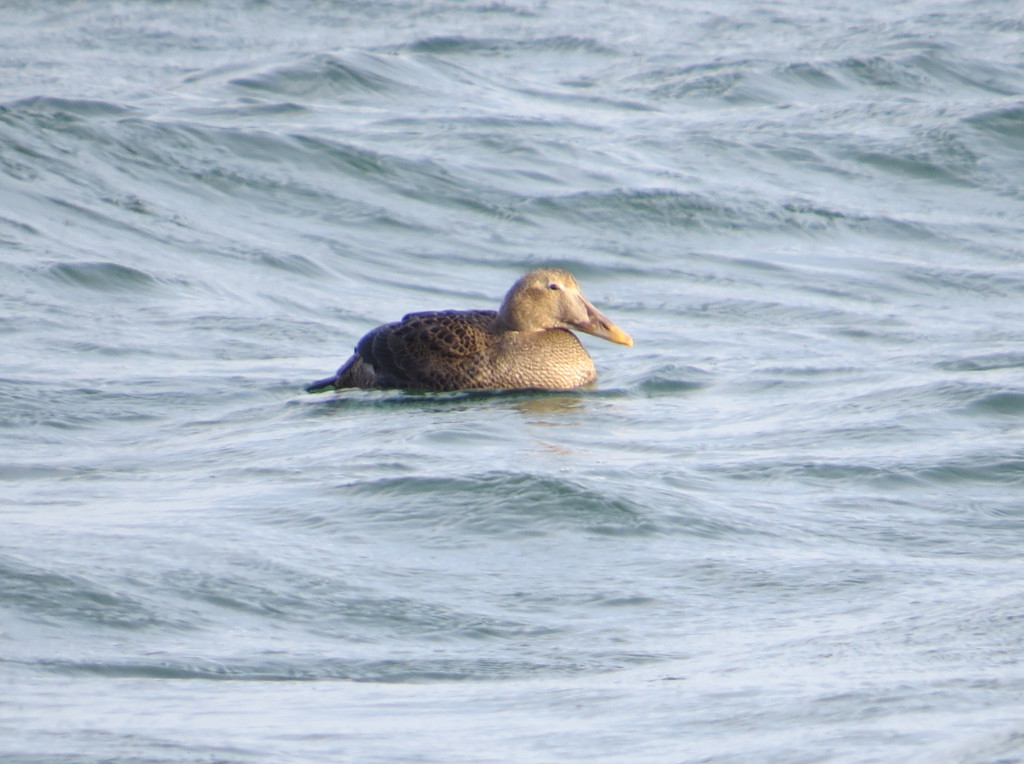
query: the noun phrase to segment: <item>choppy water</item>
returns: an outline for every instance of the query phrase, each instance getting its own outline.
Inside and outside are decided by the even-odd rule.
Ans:
[[[396,2],[18,3],[0,13],[0,330],[1,336],[0,751],[7,762],[363,761],[1008,762],[1024,760],[1024,498],[1024,185],[1024,52],[1020,8],[1004,2],[804,3]],[[415,309],[493,307],[517,275],[540,263],[570,268],[598,306],[636,339],[633,349],[585,338],[602,375],[597,389],[568,394],[302,394],[302,385],[333,370],[367,328]]]

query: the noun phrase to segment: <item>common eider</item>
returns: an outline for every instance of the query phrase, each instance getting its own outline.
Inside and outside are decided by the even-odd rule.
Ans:
[[[379,326],[365,335],[358,343],[353,354],[335,374],[306,386],[308,392],[347,388],[390,388],[430,391],[450,391],[470,389],[570,389],[589,384],[597,378],[592,360],[571,329],[632,347],[633,339],[595,308],[582,294],[577,280],[562,269],[544,268],[528,272],[511,287],[497,311],[487,310],[424,312],[408,314],[400,321]]]

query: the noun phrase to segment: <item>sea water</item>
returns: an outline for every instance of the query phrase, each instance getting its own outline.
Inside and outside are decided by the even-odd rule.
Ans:
[[[1024,761],[1024,432],[1024,24],[1019,5],[1002,2],[596,2],[576,0],[162,3],[8,2],[0,26],[0,752],[5,762],[894,762]],[[312,397],[302,386],[335,370],[369,328],[416,310],[494,308],[517,276],[541,264],[571,269],[591,301],[636,339],[631,349],[583,336],[600,372],[596,388],[564,393],[349,391]]]

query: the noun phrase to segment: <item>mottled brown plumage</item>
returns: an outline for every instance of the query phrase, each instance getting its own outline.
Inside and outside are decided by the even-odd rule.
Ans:
[[[597,377],[593,362],[571,329],[576,329],[615,342],[632,346],[632,339],[588,302],[571,273],[557,269],[537,269],[525,275],[509,290],[499,310],[425,312],[408,314],[401,321],[377,327],[364,336],[356,346],[354,355],[333,375],[307,386],[308,392],[353,387],[447,391],[469,389],[531,388],[568,389],[588,384]]]

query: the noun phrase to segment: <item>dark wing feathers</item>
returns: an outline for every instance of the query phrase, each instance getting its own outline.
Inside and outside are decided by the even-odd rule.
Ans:
[[[401,321],[379,327],[364,336],[356,348],[357,355],[374,369],[377,386],[448,390],[474,386],[488,357],[488,349],[493,337],[491,333],[496,311],[445,311],[407,314]]]

